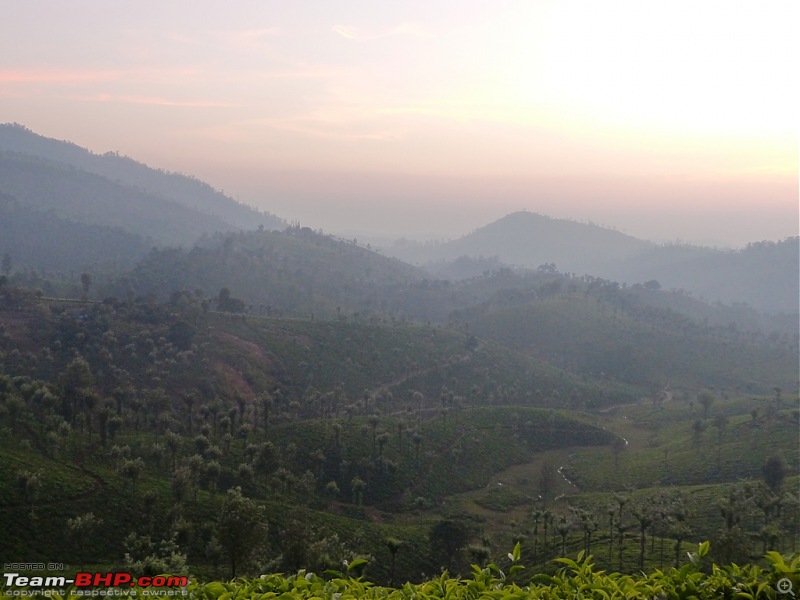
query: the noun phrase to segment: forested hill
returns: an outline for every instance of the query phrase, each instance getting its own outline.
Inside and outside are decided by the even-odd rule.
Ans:
[[[652,244],[610,229],[591,224],[553,218],[530,212],[515,212],[484,226],[460,238],[439,245],[394,247],[390,251],[399,257],[421,263],[432,261],[453,260],[461,256],[478,257],[488,257],[497,256],[504,264],[535,268],[543,264],[554,263],[560,271],[602,275],[611,266],[649,248]]]
[[[453,326],[482,340],[490,339],[536,356],[572,373],[658,387],[669,381],[695,387],[708,383],[757,390],[791,386],[797,370],[796,318],[768,318],[744,307],[712,306],[681,293],[659,290],[656,282],[627,288],[606,280],[553,273],[516,273],[507,269],[463,281],[430,280],[422,270],[344,240],[294,226],[282,232],[259,231],[210,236],[188,249],[155,249],[128,274],[114,279],[97,279],[94,291],[95,297],[148,297],[165,302],[184,289],[205,300],[213,310],[259,316],[343,321],[369,324],[410,321]]]
[[[232,226],[217,218],[135,188],[114,182],[109,179],[41,158],[0,152],[0,191],[14,197],[24,206],[42,213],[51,213],[60,218],[86,224],[120,228],[129,233],[152,238],[154,244],[190,244],[203,233],[231,229]]]
[[[792,237],[778,242],[766,241],[752,243],[742,249],[725,251],[686,245],[670,245],[654,248],[624,263],[616,274],[620,281],[645,281],[656,278],[666,288],[683,288],[710,302],[746,303],[762,311],[773,313],[798,313],[798,290],[800,286],[800,238]]]
[[[414,282],[422,281],[426,275],[422,270],[392,258],[385,257],[351,242],[314,232],[307,228],[291,227],[282,232],[264,230],[207,237],[190,250],[154,250],[128,275],[121,278],[107,292],[123,298],[130,292],[166,299],[177,289],[202,290],[205,295],[216,295],[221,288],[228,288],[233,296],[258,313],[303,317],[332,318],[358,312],[364,314],[402,314],[396,295]]]
[[[0,192],[0,251],[6,258],[6,272],[31,269],[47,275],[55,271],[60,273],[129,268],[150,248],[150,240],[138,235],[126,232],[120,228],[88,224],[62,218],[51,212],[40,212],[24,205],[12,196]]]
[[[796,314],[798,310],[798,290],[800,286],[800,248],[797,236],[778,242],[755,242],[740,250],[726,250],[681,244],[656,245],[597,225],[553,218],[529,212],[516,212],[508,215],[456,240],[438,244],[397,243],[387,253],[423,266],[432,272],[455,277],[473,275],[485,269],[498,269],[504,264],[529,269],[557,270],[563,273],[585,274],[632,285],[656,280],[663,288],[681,290],[711,303],[739,304],[745,303],[762,312]]]
[[[100,155],[69,142],[52,139],[39,135],[18,124],[0,124],[0,151],[10,152],[37,157],[102,177],[118,184],[134,187],[150,195],[165,199],[214,217],[225,224],[218,229],[225,230],[234,228],[253,229],[260,225],[268,229],[283,229],[286,225],[285,221],[271,214],[259,211],[240,203],[196,178],[156,169],[114,152],[110,152]]]

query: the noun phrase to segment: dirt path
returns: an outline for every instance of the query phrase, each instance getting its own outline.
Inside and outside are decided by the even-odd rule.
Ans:
[[[443,363],[438,363],[431,366],[420,368],[409,372],[389,382],[384,383],[377,387],[372,389],[370,393],[375,396],[390,391],[391,388],[396,387],[414,378],[428,373],[436,369],[449,367],[456,364],[466,362],[472,357],[468,354],[458,356]],[[390,415],[396,415],[405,413],[405,410],[390,413]],[[420,410],[440,410],[437,408],[428,408]]]

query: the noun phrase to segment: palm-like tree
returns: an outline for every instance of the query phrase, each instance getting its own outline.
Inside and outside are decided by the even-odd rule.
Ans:
[[[652,506],[648,504],[642,503],[641,505],[635,506],[631,512],[638,523],[640,532],[640,547],[639,568],[644,570],[644,562],[646,542],[646,531],[652,524],[654,520]]]
[[[534,509],[531,513],[531,517],[533,521],[533,540],[534,542],[533,551],[534,561],[537,555],[538,537],[538,533],[539,523],[543,516],[544,511],[540,509]]]
[[[562,515],[559,519],[556,525],[556,530],[561,538],[561,555],[564,556],[565,554],[565,541],[570,529],[570,524],[566,516]]]
[[[729,422],[728,417],[722,414],[719,414],[714,417],[713,424],[717,431],[717,468],[720,469],[721,459],[721,448],[723,433]]]
[[[390,553],[391,557],[390,572],[388,583],[390,587],[393,583],[395,571],[396,556],[399,550],[402,545],[402,541],[393,537],[388,537],[384,539],[384,543]]]

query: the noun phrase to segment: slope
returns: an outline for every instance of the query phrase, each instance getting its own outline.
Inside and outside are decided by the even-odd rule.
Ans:
[[[4,152],[0,154],[0,191],[17,198],[24,206],[42,212],[52,212],[57,217],[85,224],[119,228],[129,233],[151,238],[155,244],[189,244],[203,233],[231,229],[224,221],[132,187],[116,183],[106,178],[40,158]]]
[[[623,296],[616,296],[612,302],[589,294],[566,293],[510,307],[465,315],[474,333],[514,346],[576,373],[650,386],[654,389],[670,384],[676,387],[694,389],[713,386],[764,392],[776,385],[791,389],[796,385],[797,346],[796,335],[783,340],[765,338],[724,327],[710,327],[683,317],[672,311],[625,305]]]
[[[357,312],[363,319],[378,313],[400,312],[394,297],[396,291],[424,278],[424,271],[348,242],[313,232],[309,229],[293,227],[281,232],[261,231],[208,237],[189,251],[166,250],[153,252],[112,292],[116,295],[124,296],[127,285],[140,294],[152,293],[163,300],[175,290],[200,288],[207,295],[217,295],[221,288],[228,288],[234,296],[242,299],[257,314],[326,317],[330,316],[351,317]]]
[[[24,206],[13,197],[0,192],[0,253],[11,258],[9,272],[30,269],[40,272],[92,271],[107,268],[131,268],[138,257],[143,256],[149,247],[146,239],[118,228],[106,227],[67,220],[59,217],[52,212],[44,213]]]
[[[238,228],[247,229],[261,225],[269,229],[282,229],[286,225],[284,221],[273,215],[259,211],[236,201],[196,178],[152,168],[114,152],[98,155],[69,142],[51,139],[37,134],[18,124],[0,124],[0,150],[38,157],[100,176],[115,182],[136,188],[149,194],[172,201],[223,221],[226,225],[220,229]]]
[[[425,266],[432,272],[460,278],[502,268],[503,264],[528,269],[558,270],[563,273],[587,274],[629,284],[657,281],[665,288],[682,290],[711,302],[747,304],[762,312],[796,314],[798,293],[800,289],[800,250],[797,236],[778,242],[755,242],[740,250],[725,250],[677,244],[658,246],[597,225],[552,218],[528,212],[516,212],[508,215],[456,240],[440,244],[399,243],[386,251],[393,255]]]
[[[650,247],[649,243],[600,226],[553,218],[530,212],[515,212],[458,239],[438,245],[410,248],[418,254],[414,258],[421,262],[441,260],[453,260],[461,256],[478,257],[497,257],[505,264],[534,268],[547,263],[554,263],[560,271],[602,275],[612,265]],[[396,246],[394,251],[403,251]]]
[[[800,288],[800,238],[795,237],[777,242],[764,241],[752,243],[740,250],[718,250],[691,246],[669,245],[651,249],[620,264],[615,271],[615,278],[621,281],[645,281],[656,278],[664,287],[685,289],[712,302],[716,301],[746,303],[761,311],[772,313],[798,313],[798,292]]]

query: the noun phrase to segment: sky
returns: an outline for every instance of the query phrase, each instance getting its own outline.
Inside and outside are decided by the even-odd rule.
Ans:
[[[455,238],[515,210],[525,210],[604,225],[647,239],[732,246],[798,234],[798,150],[800,91],[798,73],[800,4],[794,0],[748,2],[705,0],[358,1],[178,0],[27,0],[0,2],[0,122],[18,122],[44,136],[71,141],[98,153],[114,150],[155,167],[194,175],[237,199],[301,224],[333,233],[396,237]]]

